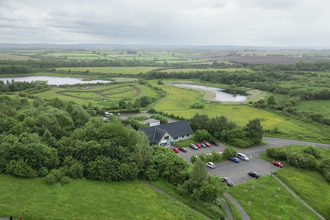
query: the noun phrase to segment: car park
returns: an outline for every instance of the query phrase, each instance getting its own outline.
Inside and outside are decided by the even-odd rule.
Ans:
[[[214,169],[215,167],[214,163],[210,162],[208,162],[206,163],[207,167]]]
[[[203,143],[208,147],[212,146],[206,141],[202,141],[202,143]]]
[[[173,148],[173,150],[175,153],[179,153],[179,149],[177,148]]]
[[[226,182],[229,187],[233,186],[233,183],[229,178],[223,177],[223,181],[221,182]]]
[[[198,143],[194,144],[199,148],[203,147]]]
[[[238,158],[234,157],[230,157],[229,160],[234,162],[239,163],[240,161]]]
[[[198,143],[202,146],[200,147],[206,148],[207,147],[204,143],[200,142],[202,143]]]
[[[198,150],[198,147],[194,144],[190,144],[189,147],[195,150]]]
[[[219,142],[215,140],[211,141],[210,143],[214,145],[219,146]]]
[[[187,149],[182,147],[178,148],[178,149],[183,152],[187,152]]]
[[[237,154],[237,158],[238,158],[244,161],[249,161],[249,159],[245,154],[239,153]]]
[[[249,172],[248,175],[255,178],[259,178],[261,176],[256,172]]]
[[[283,168],[284,165],[280,162],[278,161],[272,161],[272,164],[278,167]]]

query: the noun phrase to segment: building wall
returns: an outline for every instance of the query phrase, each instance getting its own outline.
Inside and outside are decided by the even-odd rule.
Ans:
[[[171,138],[171,142],[174,141],[174,138],[173,138],[166,132],[164,136],[162,138],[158,144],[158,145],[163,146],[161,145],[162,143],[162,142],[166,139],[164,138],[168,136],[170,140]],[[167,145],[165,146],[163,147],[170,147]]]
[[[176,140],[175,138],[175,142],[178,141],[190,139],[193,137],[193,134],[189,134],[188,136],[186,135],[183,136],[185,137],[180,136],[179,138],[178,136]]]

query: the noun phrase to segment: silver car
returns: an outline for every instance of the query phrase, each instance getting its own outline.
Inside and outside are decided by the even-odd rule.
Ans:
[[[206,163],[207,167],[214,169],[215,167],[214,163],[210,162],[208,162]]]

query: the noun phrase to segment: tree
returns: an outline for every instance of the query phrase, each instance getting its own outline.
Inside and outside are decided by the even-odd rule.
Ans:
[[[277,105],[277,103],[276,99],[274,95],[270,95],[267,100],[267,103],[268,107],[272,108],[273,107],[276,105]]]
[[[261,143],[262,139],[263,132],[263,128],[260,123],[260,119],[258,118],[257,118],[253,120],[250,120],[244,129],[246,131],[246,135],[248,139],[252,140],[254,144],[258,144]]]
[[[209,141],[211,138],[211,136],[207,130],[201,129],[203,130],[197,130],[194,135],[194,139],[198,142],[205,141]]]
[[[126,109],[126,103],[124,99],[123,99],[119,101],[119,105],[120,109]]]

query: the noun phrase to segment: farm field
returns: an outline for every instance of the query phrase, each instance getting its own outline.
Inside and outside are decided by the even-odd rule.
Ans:
[[[69,71],[67,70],[75,71],[79,71],[83,72],[87,70],[90,72],[112,73],[133,74],[139,74],[140,72],[144,73],[148,71],[150,71],[157,68],[158,67],[72,67],[68,68],[58,68],[55,70],[60,70]]]
[[[314,114],[321,114],[325,117],[324,118],[330,119],[330,101],[328,100],[315,100],[311,101],[300,101],[296,107],[298,111],[305,112],[310,112]]]
[[[297,199],[279,183],[276,179],[271,177],[269,174],[260,178],[228,188],[227,191],[243,208],[252,220],[256,220],[267,219],[266,213],[273,216],[272,219],[276,219],[279,215],[283,219],[290,219],[291,216],[294,219],[298,219],[315,220],[320,218],[310,210],[302,203]],[[271,178],[273,183],[271,185],[270,183]],[[256,189],[251,189],[253,185]],[[244,189],[248,189],[245,194]],[[289,201],[288,202],[287,197],[290,197]],[[248,205],[250,200],[251,206]],[[300,210],[296,209],[301,206]],[[259,187],[263,184],[263,188]],[[266,207],[264,207],[264,203],[266,203]],[[272,194],[275,190],[275,195]],[[260,192],[263,194],[260,197]],[[278,204],[276,201],[278,197]],[[280,190],[277,188],[280,187]],[[250,197],[253,196],[253,199]],[[283,211],[280,209],[283,208]]]
[[[227,117],[229,121],[232,121],[241,126],[243,126],[247,124],[249,120],[252,120],[256,118],[260,118],[263,128],[272,130],[276,127],[284,134],[294,136],[301,135],[305,137],[322,138],[328,137],[329,130],[323,126],[319,126],[319,124],[315,123],[307,123],[287,117],[279,115],[262,110],[246,106],[220,105],[206,105],[204,109],[188,109],[168,110],[177,106],[174,104],[168,103],[167,110],[162,110],[169,114],[173,114],[177,116],[181,116],[188,119],[194,116],[196,113],[201,114],[207,114],[210,118],[218,116],[219,117],[223,115]],[[159,106],[156,106],[156,110],[158,109]]]
[[[26,56],[21,56],[8,54],[4,53],[0,53],[0,60],[25,60],[32,59],[33,61],[33,58],[30,58]]]
[[[22,215],[24,219],[42,220],[47,219],[51,220],[60,219],[75,219],[86,220],[109,219],[205,219],[204,217],[181,204],[154,190],[148,186],[137,180],[133,181],[113,182],[110,183],[80,179],[72,180],[70,184],[62,186],[58,184],[51,186],[46,183],[44,178],[39,178],[31,180],[27,179],[21,179],[8,175],[0,174],[0,195],[0,217],[12,216],[16,219]]]
[[[209,68],[205,69],[173,69],[161,70],[161,72],[185,72],[202,71],[229,71],[227,72],[241,71],[254,72],[254,71],[249,69],[243,68],[230,68],[218,69],[212,68]]]

